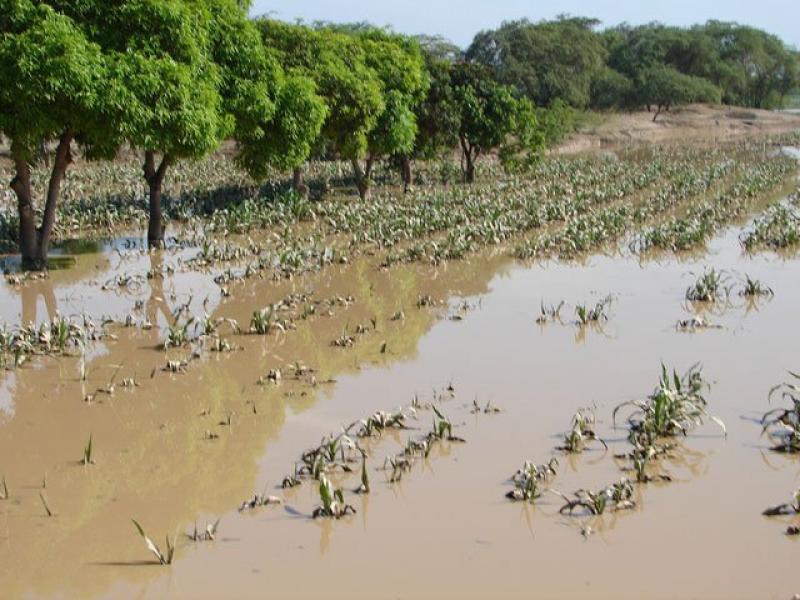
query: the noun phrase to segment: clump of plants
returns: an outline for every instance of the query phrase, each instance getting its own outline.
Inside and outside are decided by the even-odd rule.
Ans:
[[[597,491],[592,491],[583,489],[576,491],[571,497],[555,492],[564,498],[565,504],[558,510],[562,514],[568,514],[572,516],[576,510],[593,516],[601,515],[608,510],[619,511],[633,509],[636,505],[634,498],[634,488],[630,481],[624,478],[617,482]]]
[[[314,509],[312,515],[314,519],[322,517],[339,519],[349,514],[355,514],[356,510],[352,505],[345,503],[343,491],[339,488],[335,489],[329,479],[324,474],[320,476],[319,487],[320,506]]]
[[[702,369],[697,363],[681,376],[674,370],[671,375],[664,364],[657,388],[646,399],[625,402],[617,406],[613,412],[614,423],[619,411],[626,407],[632,409],[627,418],[628,428],[633,434],[655,438],[685,435],[708,419],[720,426],[726,432],[723,422],[707,412],[707,402],[703,394],[709,387],[702,374]]]
[[[595,430],[596,420],[596,416],[594,411],[590,409],[579,409],[573,417],[571,428],[564,436],[563,444],[558,449],[568,453],[581,453],[593,442],[601,444],[606,450],[608,447],[606,442],[597,435]]]
[[[607,308],[611,301],[610,297],[598,302],[592,307],[585,304],[580,304],[576,305],[575,310],[578,325],[583,326],[602,323],[608,321]]]
[[[694,284],[687,288],[685,295],[686,299],[691,302],[704,302],[711,303],[726,299],[730,296],[732,287],[729,283],[730,277],[723,271],[711,268],[704,271],[696,280]]]
[[[521,468],[511,478],[514,488],[507,493],[506,497],[513,501],[523,501],[533,504],[543,495],[542,484],[549,481],[557,475],[558,461],[554,456],[547,464],[538,465],[527,460]]]
[[[780,395],[781,399],[790,401],[791,406],[787,408],[776,408],[766,412],[762,417],[761,421],[763,426],[762,433],[767,435],[773,444],[773,450],[777,452],[790,453],[800,453],[800,375],[790,372],[792,381],[779,384],[771,389],[768,397],[770,401],[776,395]]]

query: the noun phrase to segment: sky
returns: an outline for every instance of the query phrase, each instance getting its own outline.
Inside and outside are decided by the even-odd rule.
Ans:
[[[291,21],[299,18],[308,21],[322,20],[337,22],[368,21],[377,25],[391,25],[397,32],[412,33],[440,34],[465,48],[479,30],[496,28],[504,21],[526,17],[531,20],[551,19],[561,13],[598,18],[606,26],[627,22],[633,25],[656,21],[672,25],[686,26],[712,19],[737,22],[757,27],[778,35],[787,43],[800,49],[800,0],[559,0],[547,2],[540,0],[254,0],[252,15],[270,14],[276,18]]]

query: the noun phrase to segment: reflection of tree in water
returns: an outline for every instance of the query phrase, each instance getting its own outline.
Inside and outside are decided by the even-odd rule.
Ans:
[[[150,290],[150,294],[145,306],[145,312],[147,320],[153,325],[154,329],[158,326],[158,315],[161,314],[167,323],[171,323],[173,319],[172,311],[166,300],[164,289],[164,277],[162,276],[163,260],[163,251],[154,251],[149,253],[151,272],[155,275],[148,280]]]
[[[21,324],[37,323],[37,314],[39,298],[43,298],[47,314],[48,319],[53,319],[57,312],[58,306],[52,283],[48,278],[38,280],[24,283],[19,289],[22,308],[21,309]]]

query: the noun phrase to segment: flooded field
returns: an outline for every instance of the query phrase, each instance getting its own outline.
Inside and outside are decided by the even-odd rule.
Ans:
[[[599,236],[604,244],[574,260],[518,260],[512,254],[541,256],[547,244],[506,241],[456,260],[425,262],[391,260],[389,269],[369,253],[277,281],[262,275],[226,284],[213,281],[220,268],[181,268],[198,253],[194,246],[152,253],[136,250],[136,238],[104,244],[42,280],[8,281],[0,292],[0,316],[9,323],[39,322],[61,315],[109,322],[106,336],[64,356],[35,355],[15,368],[13,355],[0,385],[0,503],[0,597],[169,597],[507,598],[789,598],[800,589],[793,568],[798,539],[784,533],[798,518],[761,516],[765,508],[791,501],[800,466],[793,454],[773,452],[760,422],[765,411],[791,402],[767,395],[798,368],[800,259],[781,250],[744,254],[741,241],[765,206],[757,203],[742,214],[727,213],[697,235],[711,240],[694,253],[662,253],[659,244],[691,208],[666,204],[662,216],[618,215],[644,227],[620,236]],[[611,418],[618,404],[647,399],[659,382],[662,364],[681,373],[701,362],[709,413],[723,422],[725,431],[708,417],[649,466],[650,481],[637,483],[628,454],[627,408]],[[319,483],[303,471],[301,456],[324,440],[340,442],[321,478],[342,489],[347,512],[341,519],[311,518],[320,504]],[[632,496],[598,515],[560,510],[576,490],[601,490],[627,477]],[[559,463],[533,503],[509,501],[513,474],[527,461],[543,465],[555,457]],[[722,274],[721,295],[713,302],[688,302],[686,290],[711,268]],[[581,452],[562,450],[577,410],[597,417]],[[208,335],[186,341],[167,326],[194,314]],[[174,562],[161,567],[131,521],[136,520],[162,553],[176,540]],[[702,188],[702,202],[733,175],[721,166]],[[775,292],[744,296],[747,276]],[[395,423],[364,433],[376,411]],[[596,319],[578,313],[602,304]],[[643,194],[662,184],[642,181]],[[630,252],[646,239],[647,252]],[[548,241],[563,251],[563,238]]]

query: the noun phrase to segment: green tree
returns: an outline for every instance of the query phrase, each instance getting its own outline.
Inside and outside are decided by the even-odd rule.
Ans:
[[[109,58],[98,45],[90,41],[79,23],[56,11],[50,4],[29,0],[0,0],[0,131],[9,141],[16,174],[10,184],[16,195],[18,204],[20,254],[25,268],[45,268],[50,241],[55,222],[60,188],[72,159],[73,143],[80,143],[89,157],[108,156],[112,150],[109,140],[114,139],[123,100],[120,94],[120,86],[113,81]],[[43,140],[56,143],[40,226],[36,226],[36,211],[31,179],[31,166]]]
[[[505,163],[518,162],[521,155],[535,156],[543,145],[543,138],[539,132],[533,107],[529,100],[517,100],[510,87],[499,84],[492,77],[490,72],[482,66],[470,63],[463,62],[452,65],[451,81],[458,125],[457,134],[462,153],[465,182],[472,183],[475,179],[476,161],[480,156],[497,149]]]
[[[558,98],[573,107],[584,108],[590,104],[590,86],[595,73],[604,65],[606,50],[602,38],[595,30],[599,22],[593,19],[577,17],[560,17],[556,20],[535,23],[525,20],[504,23],[499,29],[479,33],[467,51],[467,58],[488,67],[499,82],[512,86],[539,106],[548,106]]]
[[[210,14],[194,2],[175,0],[134,0],[116,5],[107,2],[102,21],[97,23],[98,37],[105,47],[115,52],[115,71],[124,90],[129,117],[119,132],[121,140],[144,153],[143,173],[148,187],[149,208],[148,241],[151,247],[163,246],[162,186],[169,166],[182,159],[202,157],[215,150],[230,130],[222,112],[219,71],[211,59],[209,34],[211,23]]]
[[[345,158],[360,157],[366,155],[369,134],[377,125],[379,116],[384,112],[385,104],[381,84],[373,70],[367,66],[364,48],[355,37],[328,28],[316,29],[268,19],[258,19],[256,23],[267,49],[288,72],[304,76],[313,81],[325,107],[325,118],[319,135],[313,144],[313,153],[318,156],[335,155]],[[295,189],[305,191],[302,168],[296,164],[294,175]]]
[[[713,84],[700,78],[683,74],[671,67],[663,66],[657,66],[646,69],[640,76],[639,88],[641,100],[649,106],[655,106],[656,108],[653,118],[654,123],[662,111],[667,111],[674,106],[695,102],[705,102],[718,103],[720,99],[720,92]]]

